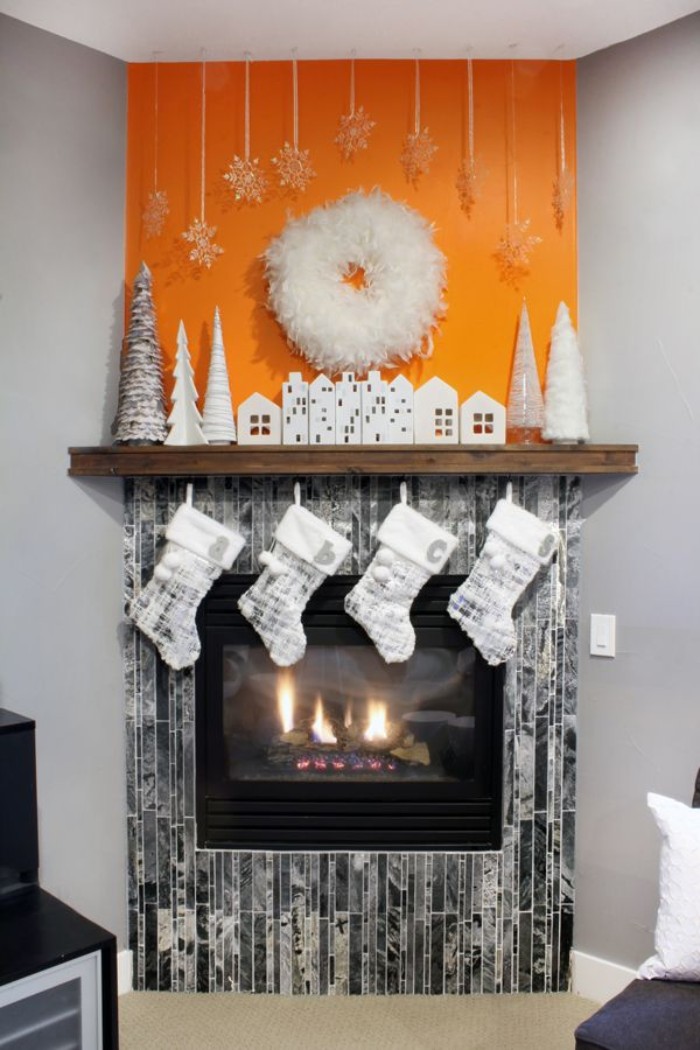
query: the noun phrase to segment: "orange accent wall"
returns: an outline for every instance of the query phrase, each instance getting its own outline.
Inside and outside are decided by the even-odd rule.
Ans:
[[[308,191],[292,199],[278,196],[257,207],[236,204],[223,175],[234,154],[244,153],[244,62],[207,64],[205,209],[207,222],[217,227],[216,241],[225,251],[209,270],[195,271],[186,258],[186,245],[180,235],[200,213],[201,66],[197,64],[159,64],[158,188],[167,191],[171,209],[161,236],[146,240],[141,215],[155,180],[154,65],[129,66],[126,240],[126,281],[129,288],[143,258],[152,270],[159,328],[169,382],[179,320],[184,320],[200,396],[205,391],[213,310],[219,305],[235,407],[255,389],[279,400],[280,385],[290,370],[300,370],[308,379],[317,374],[287,346],[285,336],[266,308],[261,253],[291,215],[302,214],[353,189],[377,187],[414,208],[435,225],[437,242],[447,258],[447,315],[436,338],[433,357],[400,368],[416,385],[437,374],[457,388],[462,399],[480,388],[505,403],[520,305],[527,298],[540,374],[543,379],[550,334],[559,300],[565,300],[576,320],[576,238],[574,197],[560,232],[555,224],[551,201],[559,150],[560,84],[564,102],[567,167],[575,173],[575,63],[515,62],[515,137],[510,126],[511,62],[474,61],[475,154],[484,174],[481,193],[469,218],[461,211],[455,187],[456,170],[467,148],[466,61],[421,61],[421,121],[439,147],[430,171],[415,188],[407,183],[399,159],[404,138],[413,128],[413,61],[356,62],[356,100],[376,122],[368,150],[344,163],[334,142],[340,116],[349,110],[350,62],[341,61],[298,62],[300,147],[308,149],[317,176]],[[251,63],[251,155],[269,170],[269,160],[293,134],[291,62]],[[519,219],[530,218],[532,232],[543,239],[532,253],[530,273],[515,289],[501,279],[493,254],[513,208],[513,158],[516,162]]]

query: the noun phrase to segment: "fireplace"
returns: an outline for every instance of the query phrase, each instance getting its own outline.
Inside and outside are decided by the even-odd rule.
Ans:
[[[432,578],[417,597],[411,615],[416,634],[416,653],[404,664],[386,665],[363,630],[343,611],[343,598],[359,577],[338,575],[328,579],[310,601],[303,618],[308,644],[305,657],[293,668],[278,668],[237,607],[237,600],[255,576],[222,576],[200,607],[198,625],[203,648],[196,674],[197,841],[200,848],[413,850],[498,849],[501,843],[501,815],[503,670],[489,667],[446,611],[448,598],[462,578],[448,575]]]
[[[193,670],[170,671],[141,632],[129,628],[124,635],[129,863],[129,946],[134,952],[134,986],[141,990],[337,995],[510,993],[566,990],[573,923],[578,619],[580,566],[581,486],[577,477],[531,476],[513,479],[515,501],[560,528],[562,555],[525,594],[516,611],[517,651],[503,675],[502,836],[500,848],[393,849],[307,848],[205,848],[197,844],[196,779],[196,683],[206,668],[202,656]],[[302,502],[353,542],[345,572],[365,573],[376,550],[376,530],[399,498],[399,478],[336,475],[311,477],[303,483]],[[194,505],[223,523],[236,526],[248,541],[236,564],[236,573],[256,573],[258,552],[270,548],[274,529],[294,497],[292,477],[227,477],[196,480]],[[448,567],[460,582],[469,573],[485,540],[485,524],[507,483],[496,476],[408,477],[410,504],[460,537]],[[166,525],[185,497],[185,480],[145,477],[126,481],[125,530],[126,599],[130,600],[152,577]],[[289,781],[277,795],[289,799]],[[227,627],[231,619],[224,613],[218,626]]]

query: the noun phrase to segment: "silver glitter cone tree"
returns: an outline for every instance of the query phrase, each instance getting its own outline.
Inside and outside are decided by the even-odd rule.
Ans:
[[[544,409],[542,393],[538,374],[527,306],[523,303],[519,324],[507,406],[507,442],[512,443],[536,443],[541,441],[544,418]]]
[[[166,423],[170,429],[164,444],[175,445],[199,445],[208,443],[201,429],[202,417],[197,407],[198,394],[194,382],[194,371],[191,364],[188,343],[184,325],[181,320],[178,331],[176,359],[173,371],[175,383],[171,397],[173,406]]]
[[[216,306],[214,317],[211,352],[203,415],[202,430],[209,444],[228,444],[236,442],[237,437],[233,414],[228,373],[225,354],[219,310]]]
[[[115,425],[115,443],[132,444],[155,444],[163,442],[167,434],[163,376],[162,356],[158,340],[155,312],[152,296],[152,280],[149,268],[143,261],[134,282],[129,321],[121,358],[118,403]]]
[[[547,440],[564,443],[586,442],[590,436],[587,418],[587,402],[583,363],[576,334],[566,303],[560,302],[553,328],[546,380],[543,437]]]

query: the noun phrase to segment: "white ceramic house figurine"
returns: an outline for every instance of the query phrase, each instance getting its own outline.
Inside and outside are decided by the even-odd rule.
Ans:
[[[268,398],[259,393],[254,393],[240,404],[238,412],[238,445],[279,445],[281,441],[281,408]]]
[[[414,444],[414,389],[412,384],[404,375],[399,375],[387,386],[387,444]]]
[[[434,376],[414,393],[414,440],[416,444],[457,444],[459,440],[458,411],[458,396],[456,390],[440,378]]]
[[[335,391],[334,385],[327,376],[321,373],[309,384],[308,391],[309,425],[309,443],[316,445],[334,445],[336,441],[336,414]]]
[[[294,372],[289,374],[287,382],[282,385],[282,439],[284,445],[307,445],[309,440],[308,401],[308,383],[302,380],[302,373]]]
[[[462,404],[460,412],[460,442],[465,445],[496,444],[505,444],[506,438],[506,407],[481,391],[477,391]]]
[[[369,371],[366,380],[360,383],[361,393],[362,445],[372,445],[387,442],[387,382],[382,379],[379,371]]]
[[[362,440],[360,383],[352,372],[344,372],[335,385],[336,407],[336,444],[361,444]]]

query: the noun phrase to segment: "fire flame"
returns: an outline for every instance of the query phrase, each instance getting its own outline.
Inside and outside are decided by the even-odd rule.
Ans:
[[[368,703],[368,723],[367,728],[364,734],[364,739],[368,741],[386,740],[388,736],[387,727],[387,714],[386,705],[378,701],[370,700]]]
[[[316,697],[315,719],[312,728],[312,735],[314,740],[319,743],[332,744],[337,743],[337,739],[333,732],[331,725],[325,715],[322,702],[320,696]]]
[[[291,676],[284,674],[281,678],[278,689],[278,708],[283,734],[291,731],[294,727],[294,691]]]

